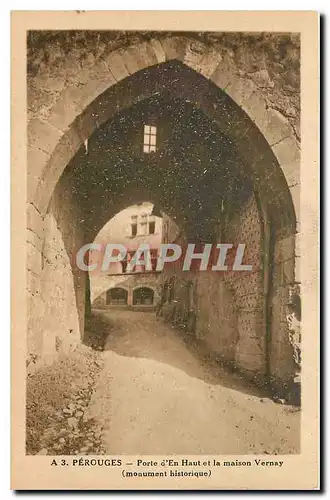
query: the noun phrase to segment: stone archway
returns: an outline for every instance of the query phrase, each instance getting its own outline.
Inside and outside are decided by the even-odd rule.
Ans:
[[[128,293],[126,289],[120,287],[116,287],[108,290],[107,289],[106,296],[106,305],[118,305],[122,306],[127,305],[128,295]]]
[[[154,302],[154,291],[152,288],[144,286],[138,286],[140,287],[136,287],[133,291],[133,306],[152,306]]]
[[[299,165],[299,151],[294,130],[287,119],[276,110],[268,107],[260,87],[250,79],[241,76],[230,57],[187,37],[168,37],[161,40],[153,40],[104,54],[90,66],[88,61],[74,79],[75,83],[58,90],[56,101],[49,109],[36,104],[35,114],[29,124],[29,165],[33,165],[29,170],[29,228],[43,242],[43,219],[48,207],[54,189],[67,166],[86,140],[103,124],[123,110],[131,107],[163,90],[173,98],[192,101],[196,107],[218,125],[219,131],[237,144],[241,156],[246,159],[256,195],[256,206],[263,225],[262,234],[263,239],[273,243],[271,249],[277,273],[281,275],[278,286],[272,290],[272,300],[280,309],[287,303],[291,285],[298,281],[294,274],[297,260],[295,254],[296,215],[299,223],[298,203],[295,194],[297,190],[297,173]],[[266,295],[270,294],[265,278]],[[289,276],[282,276],[286,268]],[[46,85],[54,83],[51,77]],[[274,307],[271,314],[275,317]]]
[[[62,77],[63,72],[68,72],[68,58],[59,59],[57,71],[61,73],[60,83],[56,74],[45,78],[42,74],[33,76],[33,89],[38,85],[48,93],[54,85],[57,91],[51,105],[46,106],[42,91],[39,99],[34,95],[34,105],[28,127],[29,192],[30,201],[36,205],[41,214],[46,210],[50,195],[58,179],[69,161],[82,144],[100,124],[107,120],[122,107],[119,100],[115,107],[106,106],[107,92],[120,82],[141,71],[169,61],[179,61],[225,92],[248,116],[268,142],[283,172],[295,202],[298,201],[295,188],[299,182],[299,145],[296,132],[284,115],[267,105],[266,94],[262,89],[267,88],[267,71],[255,75],[254,79],[242,76],[230,55],[230,51],[224,54],[216,48],[206,46],[199,41],[186,37],[171,36],[160,40],[155,39],[100,55],[99,59],[85,60],[82,68],[73,78],[72,73],[68,84]],[[74,67],[80,56],[76,53],[71,56],[70,62]],[[51,192],[45,193],[45,199],[41,194],[46,180]],[[127,100],[131,89],[127,89],[123,99]],[[299,203],[295,203],[295,213],[299,214]],[[132,105],[134,95],[126,105]],[[249,129],[246,134],[249,139]]]

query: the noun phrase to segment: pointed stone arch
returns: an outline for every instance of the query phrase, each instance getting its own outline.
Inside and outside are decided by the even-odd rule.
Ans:
[[[43,90],[40,99],[35,99],[28,127],[28,226],[42,243],[43,221],[54,189],[63,172],[77,152],[96,129],[123,109],[128,108],[158,92],[164,91],[179,99],[189,99],[219,126],[221,133],[226,134],[239,145],[241,156],[247,160],[258,196],[260,213],[270,214],[278,233],[275,244],[274,258],[283,288],[279,287],[278,308],[286,307],[289,289],[287,285],[299,281],[295,233],[299,226],[299,147],[296,135],[288,120],[275,109],[269,107],[260,85],[241,73],[232,58],[229,51],[222,51],[185,36],[171,36],[137,43],[133,45],[102,53],[99,57],[86,58],[81,63],[78,52],[61,61],[58,78],[51,67],[34,76],[35,84]],[[68,64],[80,69],[68,78],[63,78],[63,72],[68,76]],[[49,94],[56,96],[49,106],[46,100]],[[279,341],[279,349],[275,356],[281,357]],[[30,268],[40,265],[32,262]]]
[[[211,82],[232,99],[258,129],[268,143],[283,173],[292,197],[296,214],[299,220],[299,197],[298,193],[300,150],[296,135],[288,120],[275,109],[269,108],[260,86],[247,76],[241,75],[229,51],[206,45],[199,41],[188,37],[172,37],[156,38],[106,53],[106,49],[98,58],[86,59],[80,65],[79,52],[69,58],[70,66],[80,67],[80,71],[66,80],[62,77],[68,74],[68,59],[62,58],[54,75],[48,67],[48,75],[41,73],[34,76],[34,87],[39,85],[42,90],[39,100],[34,96],[34,102],[28,127],[28,200],[44,215],[51,193],[46,187],[50,186],[51,191],[71,158],[92,132],[116,111],[116,106],[104,111],[106,93],[120,82],[144,70],[169,61],[178,61]],[[55,86],[57,91],[51,105],[45,104],[45,95],[51,93]]]

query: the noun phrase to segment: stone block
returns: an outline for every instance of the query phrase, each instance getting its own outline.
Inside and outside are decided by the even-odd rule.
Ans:
[[[63,135],[62,131],[56,128],[51,124],[40,120],[37,118],[33,118],[28,124],[28,146],[33,146],[47,153],[51,154],[60,140]]]
[[[129,73],[125,65],[124,60],[120,51],[115,51],[113,52],[112,52],[108,55],[104,56],[104,59],[110,71],[114,78],[117,82],[129,76]]]
[[[221,89],[225,89],[229,84],[237,78],[237,68],[235,63],[232,58],[229,57],[229,55],[225,55],[211,76],[210,80]]]
[[[42,256],[41,251],[38,250],[31,242],[27,241],[27,269],[28,269],[34,273],[38,275],[41,271],[42,265]]]
[[[44,168],[50,158],[49,154],[33,146],[28,146],[27,151],[27,197],[28,201],[33,201],[36,188],[42,174]]]
[[[296,218],[298,226],[297,227],[297,231],[301,230],[300,229],[301,215],[300,193],[301,190],[300,183],[296,185],[290,187],[290,192],[292,199],[293,204],[295,211]]]
[[[138,46],[131,46],[122,52],[122,56],[126,67],[128,71],[131,75],[147,67],[157,64],[157,59],[153,51],[147,51],[147,44],[142,44]]]
[[[167,37],[160,40],[162,46],[167,60],[172,60],[177,59],[175,60],[183,61],[186,50],[186,47],[189,42],[188,38],[172,37]]]
[[[245,371],[255,374],[261,375],[265,373],[265,356],[263,348],[261,347],[259,339],[242,336],[237,344],[236,349],[235,358],[235,362],[239,369]]]
[[[29,229],[27,229],[27,242],[31,244],[35,247],[36,247],[39,252],[42,252],[43,248],[43,239],[39,235]]]
[[[286,117],[285,117],[277,110],[272,108],[268,108],[265,112],[261,114],[256,113],[256,123],[258,127],[270,145],[271,146],[279,142],[288,137],[292,134],[292,129],[290,124]]]
[[[253,73],[249,73],[249,77],[255,82],[258,87],[263,88],[274,88],[275,85],[270,76],[267,70],[268,69],[262,69]]]
[[[188,66],[197,72],[201,74],[207,78],[209,78],[213,75],[215,70],[219,64],[222,58],[219,52],[213,49],[208,48],[203,44],[197,41],[191,41],[187,46],[186,53],[185,53],[183,62]]]
[[[79,93],[77,96],[75,104],[80,112],[79,115],[90,104],[96,99],[105,91],[109,88],[116,83],[116,81],[109,69],[105,61],[100,61],[88,71],[88,78],[85,84],[81,85],[79,88]]]
[[[275,245],[274,254],[274,262],[277,263],[283,262],[290,259],[293,259],[295,255],[295,246],[296,234],[292,234],[280,240],[276,241]]]
[[[41,214],[32,203],[28,203],[27,208],[27,228],[29,229],[36,234],[42,239],[43,237],[44,224],[44,220]]]
[[[62,172],[81,145],[82,141],[74,128],[72,127],[69,133],[62,137],[54,151],[44,171],[42,180],[39,184],[35,196],[34,203],[42,215],[46,212],[49,201]]]
[[[67,131],[71,124],[81,112],[82,110],[78,104],[81,94],[81,89],[73,85],[67,86],[56,103],[52,108],[50,112],[49,121],[52,125],[63,131]]]
[[[246,78],[236,78],[232,80],[226,88],[225,91],[238,105],[244,107],[244,102],[248,100],[256,89],[255,84],[250,80]]]
[[[286,179],[289,188],[290,188],[299,184],[300,184],[300,162],[298,161],[293,161],[293,162],[286,164],[282,164],[281,167],[282,170]]]
[[[158,39],[151,39],[149,42],[149,44],[152,49],[153,50],[158,64],[166,61],[166,55],[161,43]]]
[[[272,149],[280,165],[290,164],[294,162],[296,163],[300,163],[300,146],[294,136],[291,136],[284,139],[277,144],[273,145]]]

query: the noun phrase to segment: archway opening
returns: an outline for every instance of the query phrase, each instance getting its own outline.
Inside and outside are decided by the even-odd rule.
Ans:
[[[117,306],[122,306],[127,305],[128,294],[127,290],[123,289],[124,288],[116,287],[118,288],[114,288],[107,290],[106,295],[106,305]]]
[[[78,247],[94,240],[95,236],[109,219],[129,205],[148,201],[178,224],[181,233],[175,238],[180,245],[228,242],[234,245],[247,244],[245,257],[253,266],[253,273],[238,276],[207,273],[202,278],[191,273],[181,274],[175,266],[164,277],[165,282],[175,275],[180,286],[174,286],[164,317],[184,327],[189,324],[194,333],[208,342],[212,350],[248,373],[270,376],[281,363],[292,373],[291,349],[287,341],[284,350],[278,339],[284,337],[279,333],[285,322],[278,296],[287,291],[277,272],[275,256],[278,243],[294,236],[296,223],[291,197],[282,172],[268,143],[245,113],[226,94],[200,75],[177,61],[171,61],[139,72],[107,91],[94,103],[97,120],[90,130],[92,105],[86,112],[90,120],[84,129],[84,115],[79,118],[84,133],[89,130],[88,147],[83,143],[67,164],[56,186],[48,211],[56,220],[64,248],[72,265],[72,276],[79,320],[78,330],[83,334],[88,284],[86,274],[75,268],[74,258]],[[292,274],[294,246],[286,258],[288,273]],[[170,222],[166,233],[172,232]],[[150,230],[153,235],[155,228],[151,225]],[[278,313],[282,318],[277,322]]]
[[[147,287],[142,287],[135,289],[133,292],[133,305],[146,306],[152,306],[154,302],[154,291],[151,289]]]

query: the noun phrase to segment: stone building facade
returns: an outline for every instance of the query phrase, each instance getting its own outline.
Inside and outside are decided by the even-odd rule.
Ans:
[[[181,316],[189,298],[188,309],[195,309],[194,328],[197,335],[206,339],[215,350],[248,374],[263,377],[287,393],[295,392],[300,370],[300,247],[300,42],[298,34],[255,33],[99,32],[30,32],[28,39],[28,134],[27,223],[28,355],[41,362],[63,350],[71,349],[83,339],[85,318],[90,295],[89,277],[75,266],[76,251],[84,244],[92,241],[107,221],[127,206],[147,201],[167,214],[179,227],[182,241],[213,241],[219,231],[233,242],[246,242],[255,266],[250,276],[217,278],[211,275],[202,280],[197,276],[177,278],[193,291],[179,296],[180,287],[175,287]],[[145,125],[157,128],[157,146],[154,152],[151,135],[145,143]]]
[[[89,273],[90,279],[91,301],[92,308],[99,308],[126,307],[145,310],[154,309],[155,305],[159,300],[160,274],[154,269],[148,272],[143,265],[136,266],[132,272],[127,272],[127,259],[120,262],[112,262],[107,271],[101,271],[102,252],[91,252],[90,263],[98,264],[97,268]],[[156,263],[162,238],[162,218],[152,214],[154,206],[150,203],[142,203],[138,205],[130,206],[114,216],[101,230],[93,242],[102,246],[109,243],[116,244],[122,244],[127,250],[128,255],[133,257],[139,246],[145,243],[149,244],[151,256],[154,255]]]

